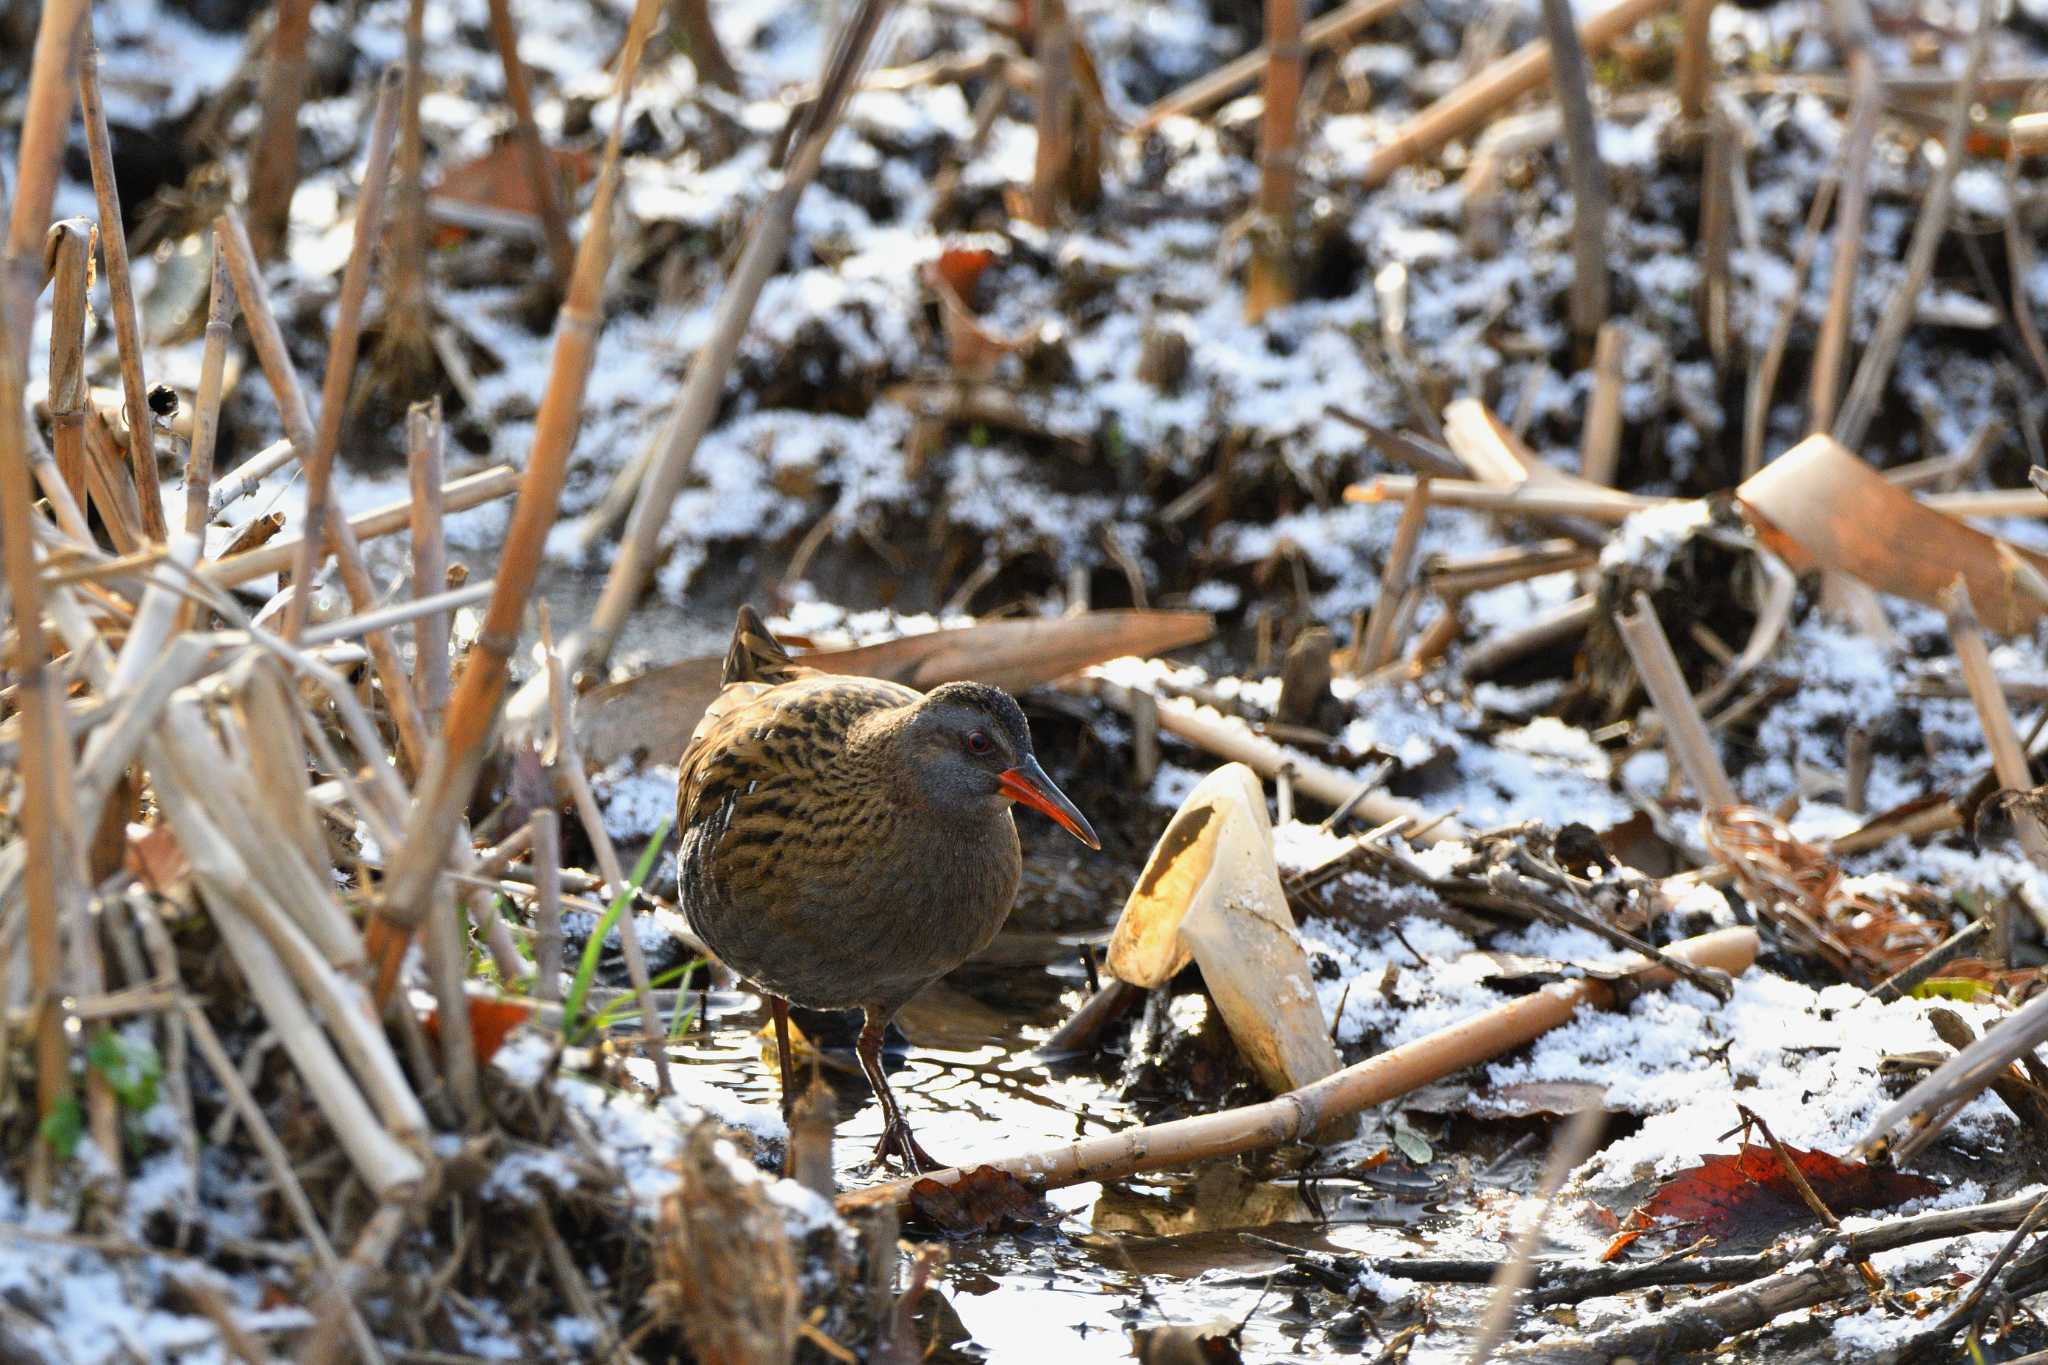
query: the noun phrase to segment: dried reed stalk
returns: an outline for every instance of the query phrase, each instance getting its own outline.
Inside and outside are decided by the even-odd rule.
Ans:
[[[210,494],[209,516],[218,514],[236,500],[254,491],[262,479],[291,462],[299,453],[290,438],[282,438],[259,450],[216,482]]]
[[[1535,42],[1483,69],[1409,119],[1371,156],[1360,180],[1365,189],[1377,188],[1401,168],[1434,153],[1449,142],[1468,133],[1515,100],[1543,85],[1550,78],[1551,52],[1548,42]],[[1616,5],[1584,21],[1577,29],[1582,51],[1589,55],[1601,51],[1640,22],[1669,7],[1675,0],[1621,0]]]
[[[534,115],[527,73],[518,55],[518,37],[508,0],[489,0],[490,28],[503,68],[507,99],[514,116],[515,135],[535,196],[556,287],[567,289],[577,257],[560,199],[560,175],[541,137]]]
[[[2028,755],[1991,662],[1985,636],[1972,605],[1966,583],[1960,578],[1944,595],[1943,605],[1958,664],[1985,733],[1998,785],[2005,790],[2025,793],[2034,787]],[[2031,810],[2016,804],[2010,812],[2022,847],[2037,865],[2048,870],[2048,825]]]
[[[1740,134],[1733,121],[1718,108],[1705,125],[1705,152],[1702,169],[1699,251],[1702,285],[1697,301],[1701,328],[1718,373],[1727,371],[1734,342],[1731,320],[1733,285],[1730,268],[1736,174],[1741,145]]]
[[[1843,167],[1836,223],[1829,301],[1816,346],[1811,373],[1808,428],[1820,432],[1833,427],[1850,338],[1851,313],[1869,203],[1869,178],[1880,100],[1875,64],[1867,40],[1868,14],[1864,14],[1860,28],[1853,20],[1843,27],[1852,34],[1849,64],[1853,93],[1849,130],[1843,149]],[[1839,10],[1862,12],[1854,0],[1845,0]]]
[[[247,209],[252,240],[261,259],[269,259],[282,249],[298,179],[298,115],[306,84],[307,66],[306,51],[313,0],[278,0],[276,21],[272,32],[260,90],[261,124],[250,164]]]
[[[1618,523],[1643,510],[1673,505],[1685,499],[1543,483],[1500,484],[1463,479],[1438,478],[1430,480],[1431,501],[1438,506],[1467,508],[1508,515],[1577,517],[1595,521]],[[1420,480],[1415,476],[1379,475],[1369,483],[1347,486],[1344,496],[1347,502],[1378,502],[1409,498]]]
[[[414,817],[386,878],[383,900],[369,927],[379,1000],[388,997],[407,941],[427,913],[433,890],[495,732],[509,666],[560,499],[602,315],[603,281],[611,250],[610,220],[619,179],[618,158],[624,115],[656,0],[640,0],[630,27],[620,75],[619,116],[608,141],[587,228],[557,321],[547,384],[536,419],[534,444],[505,539],[495,586],[482,627],[449,706],[444,737],[420,781]]]
[[[100,240],[113,316],[124,390],[128,453],[141,510],[143,531],[154,541],[165,540],[168,530],[155,454],[153,420],[147,405],[139,318],[131,279],[120,200],[112,158],[110,137],[99,86],[99,51],[88,20],[85,29],[85,50],[78,72],[80,100],[100,226]]]
[[[89,13],[84,0],[46,0],[39,21],[19,139],[18,165],[4,258],[0,258],[0,560],[11,599],[16,645],[14,669],[22,728],[21,804],[18,813],[27,863],[24,870],[39,1116],[46,1118],[70,1096],[69,1050],[57,999],[62,988],[60,873],[68,858],[64,830],[77,827],[70,813],[59,807],[71,756],[59,715],[59,695],[48,667],[35,543],[37,535],[25,403],[27,340],[42,279],[42,252],[72,104],[76,38]],[[48,1147],[38,1142],[30,1176],[30,1198],[41,1204],[49,1195]]]
[[[47,388],[54,457],[59,471],[80,507],[86,503],[89,489],[84,437],[87,395],[84,365],[85,325],[87,315],[92,229],[88,220],[73,218],[51,225],[44,254],[52,273],[52,319]]]
[[[407,415],[407,442],[409,453],[413,594],[415,600],[433,599],[447,588],[446,550],[443,521],[444,439],[439,398],[412,406]],[[451,620],[448,613],[436,611],[418,619],[413,629],[414,677],[423,723],[430,733],[439,733],[450,691]]]
[[[1131,129],[1140,136],[1169,117],[1199,114],[1222,103],[1238,91],[1253,83],[1268,66],[1269,50],[1262,46],[1190,82],[1151,105]],[[1337,45],[1402,8],[1406,0],[1351,0],[1308,24],[1302,34],[1302,45],[1307,54]]]
[[[534,985],[531,993],[542,1002],[561,1001],[561,979],[563,963],[563,940],[561,922],[561,860],[559,815],[553,808],[540,808],[531,814],[532,863],[535,891]]]
[[[1633,613],[1617,612],[1614,623],[1631,656],[1652,703],[1664,723],[1665,741],[1690,781],[1703,807],[1711,810],[1736,805],[1736,797],[1647,594],[1639,592],[1634,596]]]
[[[1611,1010],[1629,995],[1611,982],[1579,979],[1500,1005],[1260,1104],[1092,1137],[1030,1154],[1000,1156],[981,1163],[1048,1189],[1122,1177],[1261,1149],[1292,1141],[1307,1141],[1327,1123],[1391,1099],[1524,1044],[1568,1021],[1582,1005]],[[1759,945],[1754,928],[1724,929],[1669,946],[1668,955],[1695,966],[1739,974],[1753,964]],[[908,1214],[913,1185],[958,1183],[965,1172],[949,1170],[886,1183],[840,1196],[837,1207],[846,1217],[884,1207]],[[1669,968],[1648,966],[1629,978],[1641,986],[1663,986],[1675,979]]]
[[[798,133],[780,185],[750,224],[745,249],[722,290],[711,334],[694,356],[655,453],[643,476],[624,533],[585,639],[566,645],[571,668],[604,663],[654,566],[663,525],[686,476],[694,449],[715,418],[726,376],[766,280],[778,267],[787,245],[796,204],[819,167],[827,141],[838,122],[873,39],[894,0],[861,0],[829,59],[818,98]]]
[[[303,630],[313,594],[313,583],[320,561],[323,530],[328,524],[333,461],[348,408],[349,389],[354,372],[373,255],[380,235],[396,127],[400,89],[399,72],[388,70],[380,81],[370,133],[364,176],[355,219],[351,253],[344,270],[335,324],[331,334],[316,436],[311,449],[302,457],[306,484],[304,522],[307,530],[293,574],[292,595],[285,612],[282,634],[294,642]]]
[[[1283,769],[1291,769],[1295,791],[1334,808],[1358,798],[1359,776],[1283,746],[1234,721],[1184,699],[1152,695],[1160,729],[1224,760],[1244,763],[1269,780],[1277,779]],[[1360,820],[1372,826],[1403,818],[1431,828],[1414,836],[1416,842],[1433,843],[1467,834],[1455,820],[1440,820],[1413,801],[1383,793],[1360,798],[1352,808]],[[1083,679],[1082,688],[1130,716],[1138,710],[1138,696],[1150,695],[1091,674]]]
[[[1260,131],[1260,181],[1246,287],[1245,317],[1255,323],[1269,310],[1290,303],[1294,296],[1294,223],[1298,165],[1299,107],[1306,59],[1299,0],[1267,0],[1264,6],[1266,63]]]
[[[1627,340],[1626,326],[1616,320],[1602,323],[1596,337],[1592,367],[1592,384],[1582,431],[1580,477],[1606,487],[1615,486],[1622,430],[1621,402],[1623,383],[1623,361]]]
[[[638,933],[633,894],[591,788],[576,738],[573,695],[561,657],[555,649],[544,604],[541,613],[544,658],[555,722],[555,771],[569,786],[585,832],[592,845],[610,897],[626,899],[617,927],[630,981],[639,1003],[644,1034],[643,1047],[656,1073],[661,1094],[673,1093],[664,1035],[652,999],[652,987]]]
[[[1075,152],[1075,118],[1073,42],[1070,19],[1061,0],[1043,0],[1035,21],[1034,54],[1038,69],[1035,118],[1037,137],[1030,200],[1030,220],[1041,227],[1054,227],[1063,197],[1063,189]]]
[[[1716,0],[1683,0],[1680,37],[1677,54],[1677,89],[1681,118],[1688,124],[1697,125],[1706,113],[1712,71],[1711,22]]]
[[[1953,184],[1964,160],[1976,82],[1982,68],[1997,15],[1991,0],[1980,0],[1963,71],[1958,81],[1943,144],[1942,161],[1923,199],[1905,260],[1905,272],[1861,358],[1833,430],[1837,440],[1852,448],[1860,448],[1877,408],[1941,242],[1947,231]]]
[[[1415,560],[1430,503],[1430,480],[1427,475],[1419,477],[1404,504],[1389,553],[1382,569],[1379,592],[1372,606],[1364,636],[1354,655],[1354,675],[1363,677],[1392,661],[1400,644],[1395,631],[1396,618],[1415,581]]]
[[[299,555],[303,537],[285,537],[251,550],[200,566],[196,572],[207,581],[221,587],[235,586],[288,568]],[[520,486],[521,474],[508,466],[497,466],[449,481],[442,488],[443,510],[450,515],[513,494]],[[365,513],[346,522],[351,544],[407,530],[410,525],[412,506],[410,499]]]
[[[1586,594],[1544,612],[1524,623],[1506,626],[1478,641],[1462,657],[1459,670],[1468,681],[1487,677],[1534,652],[1570,641],[1584,634],[1597,615],[1597,601],[1593,594]]]
[[[1745,396],[1744,417],[1743,475],[1745,479],[1761,469],[1771,399],[1798,315],[1804,284],[1820,239],[1820,228],[1832,204],[1839,179],[1832,172],[1818,187],[1804,223],[1792,263],[1793,288],[1787,294],[1762,357],[1752,365]]]
[[[217,238],[213,247],[211,280],[196,411],[186,470],[186,508],[184,530],[189,534],[202,536],[211,516],[211,485],[222,393],[226,349],[231,329],[229,312],[232,296],[224,256]]]
[[[1581,344],[1590,344],[1599,328],[1609,319],[1609,283],[1606,247],[1608,236],[1608,187],[1604,164],[1599,155],[1588,64],[1574,24],[1570,0],[1543,0],[1542,8],[1551,59],[1549,63],[1551,82],[1563,114],[1567,168],[1574,208],[1572,281],[1569,296],[1571,328]]]
[[[357,612],[373,611],[379,602],[351,522],[327,508],[326,478],[312,478],[313,452],[328,440],[329,419],[338,427],[346,400],[349,376],[336,374],[337,368],[351,368],[360,320],[362,279],[358,281],[345,355],[331,351],[325,391],[339,394],[324,408],[320,435],[316,436],[295,368],[291,363],[248,238],[236,216],[229,210],[215,219],[216,238],[225,248],[230,274],[259,362],[274,396],[285,431],[310,471],[304,534],[295,542],[274,542],[253,555],[286,549],[295,575],[286,623],[289,639],[290,611],[295,606],[303,615],[306,583],[323,557],[315,549],[330,540],[346,591]],[[417,773],[423,766],[428,747],[410,682],[387,631],[373,631],[365,638],[406,759]],[[344,276],[342,312],[350,313],[350,279],[367,269],[369,250],[362,234],[364,217],[372,215],[371,186],[382,187],[382,173],[368,178],[359,210],[355,248]],[[379,100],[379,129],[372,132],[371,161],[377,164],[381,131],[383,161],[388,166],[396,88],[387,72]],[[343,347],[343,328],[338,322],[332,345]],[[393,530],[408,523],[402,511]],[[330,469],[334,446],[326,445]],[[316,516],[315,492],[321,505]]]

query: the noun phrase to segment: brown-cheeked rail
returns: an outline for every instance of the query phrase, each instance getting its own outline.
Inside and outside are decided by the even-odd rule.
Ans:
[[[695,933],[735,972],[763,991],[774,1015],[785,1113],[794,1096],[787,1024],[789,1005],[865,1013],[856,1053],[883,1113],[878,1158],[898,1157],[915,1172],[941,1166],[918,1145],[883,1072],[881,1049],[886,1024],[907,1001],[988,944],[1006,919],[1018,886],[1022,856],[1010,806],[1018,802],[1044,813],[1093,849],[1101,846],[1088,822],[1040,768],[1021,708],[1004,690],[976,683],[951,683],[924,694],[895,682],[822,673],[796,664],[751,608],[741,607],[720,691],[696,728],[679,764],[678,817],[681,908]]]

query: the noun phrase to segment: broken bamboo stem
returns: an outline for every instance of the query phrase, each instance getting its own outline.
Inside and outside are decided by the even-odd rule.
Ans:
[[[227,342],[231,331],[228,313],[232,295],[223,253],[217,235],[213,246],[211,278],[194,427],[186,468],[186,507],[184,527],[185,533],[202,537],[211,515],[211,481],[217,440]]]
[[[1154,1125],[1140,1126],[1042,1151],[976,1162],[977,1169],[993,1168],[1050,1190],[1264,1149],[1288,1141],[1309,1141],[1325,1124],[1386,1101],[1525,1044],[1568,1021],[1582,1007],[1613,1009],[1625,995],[1610,982],[1584,978],[1550,985],[1535,994],[1505,1003],[1410,1043],[1389,1050],[1261,1104]],[[1753,927],[1725,929],[1670,945],[1668,953],[1692,965],[1740,975],[1754,962],[1759,942]],[[847,1217],[882,1208],[909,1215],[913,1187],[930,1181],[942,1186],[957,1184],[967,1173],[953,1169],[886,1183],[840,1196],[838,1208]],[[1667,969],[1648,967],[1630,978],[1641,986],[1667,986],[1674,978]]]
[[[1736,797],[1647,594],[1638,591],[1634,597],[1633,612],[1616,612],[1615,623],[1654,707],[1664,723],[1667,746],[1685,772],[1703,808],[1714,809],[1736,805]]]

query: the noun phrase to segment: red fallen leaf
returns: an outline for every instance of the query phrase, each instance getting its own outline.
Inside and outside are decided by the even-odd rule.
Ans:
[[[538,217],[540,209],[536,188],[527,171],[524,155],[515,138],[505,137],[481,156],[448,168],[429,192],[435,197]],[[591,156],[586,150],[553,148],[547,150],[560,185],[581,185],[596,174]],[[461,228],[449,226],[438,231],[437,241],[459,240],[464,234]]]
[[[1042,1197],[1042,1189],[994,1166],[985,1165],[965,1171],[957,1182],[946,1184],[929,1177],[914,1182],[909,1195],[915,1220],[953,1237],[1003,1230],[1017,1230],[1044,1225],[1056,1216]]]
[[[1813,1217],[1769,1146],[1743,1144],[1737,1153],[1708,1155],[1698,1166],[1682,1172],[1658,1187],[1636,1212],[1646,1218],[1688,1223],[1720,1239],[1767,1239],[1792,1224]],[[1837,1215],[1888,1207],[1937,1193],[1940,1186],[1921,1176],[1843,1160],[1828,1153],[1787,1146],[1786,1151],[1819,1198]]]
[[[982,248],[948,247],[942,250],[933,266],[934,274],[965,304],[969,301],[981,275],[997,257],[992,249]]]
[[[532,1008],[527,1002],[488,996],[469,996],[467,1003],[478,1064],[488,1063],[512,1031],[531,1016]],[[423,1018],[423,1027],[430,1038],[438,1044],[438,1010],[431,1010]]]

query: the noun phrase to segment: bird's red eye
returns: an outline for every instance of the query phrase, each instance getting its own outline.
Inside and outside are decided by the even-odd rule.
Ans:
[[[977,755],[985,755],[992,751],[993,745],[987,733],[976,729],[967,736],[967,746],[970,752]]]

